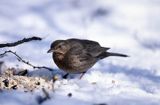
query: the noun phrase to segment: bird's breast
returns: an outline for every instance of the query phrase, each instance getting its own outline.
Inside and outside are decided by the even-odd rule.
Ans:
[[[60,69],[64,69],[64,55],[62,54],[53,53],[53,59],[55,63]]]
[[[53,58],[56,65],[61,69],[69,73],[80,73],[84,72],[94,65],[96,61],[91,58],[86,58],[82,57],[79,55],[70,55],[72,54],[68,55],[58,54],[53,54]]]

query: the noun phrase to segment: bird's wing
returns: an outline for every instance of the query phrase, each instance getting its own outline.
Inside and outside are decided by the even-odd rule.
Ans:
[[[106,50],[111,49],[106,47],[101,47],[99,43],[95,41],[88,40],[76,39],[70,39],[68,40],[75,49],[72,51],[74,52],[74,50],[75,50],[80,50],[76,52],[81,52],[82,50],[86,52],[86,54],[88,54],[94,57],[95,57],[104,52],[106,52]]]
[[[105,52],[110,48],[107,48],[99,46],[93,46],[89,47],[91,46],[86,46],[85,48],[89,54],[93,56],[94,57],[98,56],[99,55],[104,52]]]
[[[85,61],[92,59],[93,57],[86,49],[80,46],[78,47],[74,48],[76,47],[71,48],[67,53],[66,56],[67,57],[74,57],[72,56],[77,57],[77,59],[81,60],[79,61],[87,60]],[[71,58],[67,58],[69,59]]]
[[[81,39],[77,39],[71,38],[73,39],[68,39],[68,42],[73,43],[82,43],[80,44],[91,46],[89,45],[96,46],[100,46],[100,44],[98,42],[89,40]]]
[[[101,47],[99,43],[94,41],[84,40],[81,42],[86,44],[83,44],[84,49],[86,49],[87,53],[93,56],[94,57],[95,57],[102,53],[108,51],[106,50],[111,49],[106,47]]]
[[[64,59],[66,64],[70,69],[79,70],[79,72],[83,72],[85,71],[93,65],[97,60],[97,59],[93,57],[89,54],[83,49],[79,48],[73,48],[69,50],[66,55]]]

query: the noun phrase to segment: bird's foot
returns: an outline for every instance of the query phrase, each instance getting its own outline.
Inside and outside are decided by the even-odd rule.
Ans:
[[[64,79],[67,79],[69,75],[69,73],[67,73],[61,77]]]
[[[80,75],[79,79],[80,79],[84,76],[86,72],[84,72]]]

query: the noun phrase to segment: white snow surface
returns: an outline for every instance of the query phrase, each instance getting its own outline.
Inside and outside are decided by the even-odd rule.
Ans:
[[[109,51],[127,54],[131,57],[125,58],[109,57],[99,62],[87,72],[81,80],[74,78],[67,80],[58,80],[55,84],[55,91],[50,93],[51,99],[44,102],[43,105],[95,105],[104,103],[107,105],[160,105],[160,60],[159,62],[160,54],[160,0],[24,0],[0,0],[0,43],[13,42],[24,38],[25,37],[38,36],[43,38],[43,40],[26,43],[12,48],[4,48],[0,50],[0,54],[7,50],[15,51],[26,60],[35,65],[42,65],[50,67],[57,70],[58,69],[52,60],[51,55],[46,53],[49,48],[52,41],[59,39],[78,38],[98,41],[102,46],[111,47]],[[43,94],[39,91],[32,93],[26,93],[18,91],[5,91],[0,93],[0,105],[38,105],[36,98],[38,94]],[[17,60],[13,55],[2,57],[0,61],[5,61],[5,64],[9,67],[26,68],[32,71],[34,70],[29,66],[19,62]],[[68,93],[72,93],[71,97],[66,96]]]

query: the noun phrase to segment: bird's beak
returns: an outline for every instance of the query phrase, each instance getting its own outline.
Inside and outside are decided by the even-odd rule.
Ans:
[[[46,52],[49,53],[54,52],[54,50],[52,49],[50,49]]]

